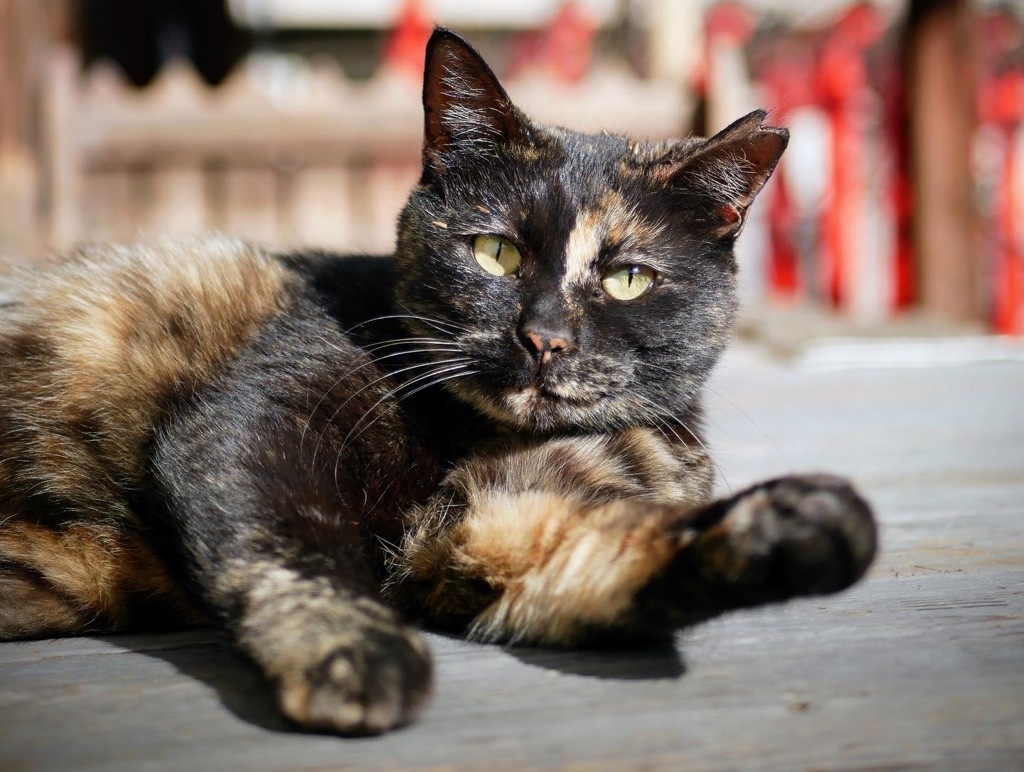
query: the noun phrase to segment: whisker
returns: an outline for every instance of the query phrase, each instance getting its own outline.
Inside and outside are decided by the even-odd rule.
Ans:
[[[453,334],[457,332],[465,332],[469,329],[463,326],[441,320],[433,319],[415,314],[410,313],[406,314],[389,314],[376,317],[362,321],[344,330],[346,336],[353,331],[366,325],[376,322],[400,319],[412,319],[424,322],[441,332],[448,334]]]
[[[707,386],[706,389],[711,393],[731,406],[747,420],[775,450],[791,472],[795,469],[791,461],[781,449],[751,416],[730,399],[714,388]]]
[[[678,369],[674,369],[647,362],[639,361],[635,363],[638,366],[659,370],[673,376],[678,376],[680,373]]]
[[[400,308],[409,313],[410,317],[417,320],[422,321],[443,332],[453,330],[457,332],[472,332],[470,327],[453,322],[449,320],[441,320],[434,318],[416,314],[403,305],[399,304]]]
[[[680,376],[678,370],[646,362],[636,362],[637,367],[644,367],[660,371],[676,377]],[[719,422],[714,419],[714,417],[705,413],[702,417],[718,430],[726,438],[731,440]]]
[[[392,409],[402,401],[427,388],[455,378],[475,374],[476,371],[467,369],[465,364],[459,364],[420,375],[398,386],[387,393],[364,413],[342,441],[336,455],[334,473],[336,484],[338,466],[342,454],[350,441],[354,441],[371,426],[390,411],[383,411],[364,426],[360,430],[354,437],[352,435],[362,422],[382,403],[398,394],[402,389],[425,380],[427,381],[411,391],[399,397],[395,404],[388,407]],[[442,378],[436,377],[456,370],[453,375]]]
[[[324,391],[317,403],[309,413],[300,438],[300,449],[313,417],[320,406],[331,392],[345,379],[365,368],[381,360],[405,354],[418,353],[434,353],[429,349],[421,349],[419,350],[401,351],[378,357],[372,357],[365,362],[347,371],[334,380],[330,387]],[[407,339],[411,341],[418,339]],[[377,382],[373,381],[370,385]]]
[[[782,460],[791,473],[794,469],[794,465],[788,457],[775,442],[757,423],[753,418],[731,400],[726,397],[720,392],[709,385],[705,385],[705,390],[721,399],[743,416],[771,446]],[[729,442],[730,448],[734,450],[737,446],[735,441],[725,429],[720,421],[716,420],[712,414],[706,412],[703,417]],[[650,368],[672,374],[677,374],[673,369],[646,362],[636,362],[637,366]],[[683,360],[673,360],[682,362]]]
[[[353,431],[382,403],[395,395],[404,388],[444,373],[460,369],[465,369],[465,362],[471,360],[465,359],[447,360],[435,363],[427,363],[431,365],[450,365],[450,366],[418,375],[400,384],[388,392],[366,411],[354,425],[342,443],[344,447]],[[413,368],[404,368],[394,373],[397,374]]]
[[[462,363],[472,361],[468,358],[458,358],[447,360],[413,364],[379,376],[363,386],[351,395],[338,406],[325,424],[331,425],[339,413],[349,402],[363,392],[381,381],[394,377],[402,373],[421,368],[456,363]],[[315,464],[316,457],[323,438],[322,433],[313,452],[311,464]]]
[[[393,339],[362,347],[362,351],[373,352],[378,350],[408,343],[413,343],[425,345],[442,346],[457,348],[459,344],[453,340],[444,340],[421,336],[410,337]]]
[[[465,371],[456,375],[445,377],[429,383],[423,384],[410,392],[399,397],[399,402],[425,389],[443,382],[459,377],[476,374],[476,370],[465,369]]]
[[[680,443],[686,444],[675,430],[673,424],[684,429],[701,448],[725,484],[731,496],[733,490],[723,470],[697,433],[678,417],[646,396],[630,391],[631,395],[650,407],[654,413],[653,418],[670,431]]]

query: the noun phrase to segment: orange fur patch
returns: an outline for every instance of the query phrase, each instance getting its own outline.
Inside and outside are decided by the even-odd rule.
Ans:
[[[513,641],[565,644],[575,642],[588,626],[608,624],[624,616],[639,590],[667,565],[678,549],[678,539],[665,532],[665,512],[638,506],[636,502],[621,501],[586,509],[557,495],[535,492],[512,496],[496,494],[465,518],[454,537],[463,560],[474,562],[490,582],[504,586],[504,594],[475,619],[472,635],[484,639],[509,638]]]
[[[25,581],[4,589],[0,599],[0,637],[67,631],[94,622],[102,629],[121,629],[127,624],[131,603],[143,599],[160,599],[185,607],[184,598],[159,559],[139,537],[133,538],[119,528],[91,523],[73,523],[58,531],[25,522],[12,522],[0,530],[0,557],[37,575],[44,586],[30,591]]]
[[[462,620],[476,614],[470,631],[479,638],[565,645],[575,643],[592,628],[608,625],[627,615],[638,591],[662,571],[684,543],[675,525],[682,511],[710,499],[712,483],[711,465],[703,449],[670,439],[655,430],[636,428],[613,434],[499,442],[467,459],[450,473],[431,502],[410,515],[410,529],[395,560],[395,579],[387,589],[391,596],[425,608],[434,618]]]

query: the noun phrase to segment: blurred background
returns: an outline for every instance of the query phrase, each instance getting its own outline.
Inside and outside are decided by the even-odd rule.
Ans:
[[[756,0],[518,0],[513,3],[470,0],[0,0],[0,255],[29,259],[80,240],[115,240],[217,229],[275,244],[387,253],[394,242],[394,217],[418,174],[421,125],[419,96],[424,44],[435,21],[459,30],[481,49],[518,103],[541,121],[655,137],[712,133],[760,105],[793,131],[790,148],[752,215],[739,247],[748,324],[764,327],[782,309],[843,330],[932,329],[1024,335],[1024,5],[962,0],[919,0],[875,2]]]

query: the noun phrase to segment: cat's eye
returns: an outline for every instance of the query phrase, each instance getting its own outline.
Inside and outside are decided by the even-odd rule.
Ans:
[[[475,259],[484,270],[495,276],[506,276],[518,272],[522,259],[520,253],[514,244],[507,239],[496,235],[479,235],[475,237],[473,246]]]
[[[601,284],[606,294],[617,300],[625,301],[634,300],[646,292],[653,286],[656,274],[653,269],[642,265],[635,264],[612,269],[603,275]]]

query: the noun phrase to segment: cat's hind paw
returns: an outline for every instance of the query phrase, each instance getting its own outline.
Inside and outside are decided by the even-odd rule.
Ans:
[[[412,629],[376,627],[360,631],[360,635],[350,641],[340,641],[323,656],[307,667],[282,674],[278,680],[278,701],[281,709],[290,719],[309,729],[352,735],[374,735],[408,723],[414,718],[430,691],[432,666],[429,652],[421,637]]]
[[[870,507],[848,482],[831,474],[788,476],[757,485],[720,504],[726,508],[720,521],[700,536],[696,545],[703,574],[741,606],[800,596],[832,593],[846,588],[862,577],[873,560],[877,547],[876,525]]]

